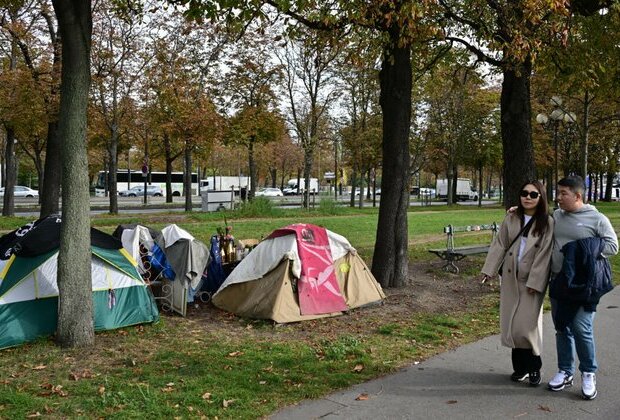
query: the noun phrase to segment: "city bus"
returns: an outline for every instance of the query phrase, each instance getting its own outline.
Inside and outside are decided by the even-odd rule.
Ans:
[[[145,178],[141,171],[118,170],[117,173],[117,192],[131,189],[132,187],[144,185]],[[165,196],[166,192],[166,172],[149,172],[146,178],[148,185],[155,185],[161,187]],[[173,196],[181,196],[183,192],[183,172],[171,172],[171,187]],[[107,181],[106,179],[107,171],[99,171],[95,186],[95,196],[100,197],[104,197],[109,188],[106,188]],[[191,173],[191,180],[192,184],[191,189],[192,196],[199,194],[198,176],[197,173]]]

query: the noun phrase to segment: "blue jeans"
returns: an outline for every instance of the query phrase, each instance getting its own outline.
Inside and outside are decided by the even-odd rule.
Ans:
[[[556,345],[559,369],[571,375],[574,375],[575,369],[575,360],[574,355],[576,351],[580,363],[578,369],[582,372],[596,373],[597,367],[595,352],[595,343],[593,333],[593,323],[596,312],[586,312],[583,307],[580,307],[572,321],[567,327],[562,330],[556,330]],[[554,299],[551,299],[552,312],[557,311],[558,301]]]

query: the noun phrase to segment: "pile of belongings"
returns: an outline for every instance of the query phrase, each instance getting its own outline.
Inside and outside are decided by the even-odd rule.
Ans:
[[[146,280],[152,283],[163,280],[166,292],[160,297],[165,307],[185,315],[187,303],[193,302],[207,276],[207,265],[209,261],[209,251],[204,243],[194,238],[190,233],[174,224],[170,224],[160,231],[139,225],[119,225],[113,235],[120,238],[124,246],[139,262],[141,273]]]

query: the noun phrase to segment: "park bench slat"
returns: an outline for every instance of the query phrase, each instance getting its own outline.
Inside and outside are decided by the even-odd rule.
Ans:
[[[428,251],[436,255],[447,262],[443,268],[446,271],[458,273],[460,269],[456,266],[455,261],[459,261],[467,256],[488,253],[490,245],[478,245],[458,247],[454,247],[454,233],[459,232],[474,232],[487,230],[491,230],[493,239],[500,226],[494,222],[490,224],[460,226],[455,226],[449,225],[444,227],[444,231],[447,235],[447,241],[446,248],[440,249],[429,249]]]

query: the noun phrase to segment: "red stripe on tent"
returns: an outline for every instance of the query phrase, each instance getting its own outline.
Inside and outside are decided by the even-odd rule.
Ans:
[[[334,272],[333,260],[326,230],[321,227],[309,224],[294,224],[283,228],[275,230],[268,238],[272,238],[292,234],[296,234],[298,252],[301,262],[301,277],[298,283],[298,293],[301,315],[316,315],[344,311],[347,307]]]

